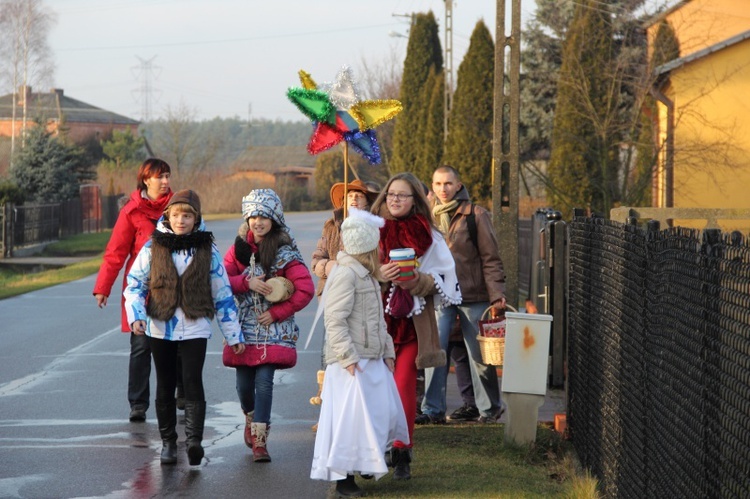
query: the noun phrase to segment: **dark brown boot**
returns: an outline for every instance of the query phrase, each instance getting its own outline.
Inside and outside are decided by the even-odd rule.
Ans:
[[[337,497],[342,498],[355,497],[359,497],[363,495],[363,491],[359,488],[354,479],[354,475],[348,474],[346,479],[338,480],[336,485],[336,489]]]

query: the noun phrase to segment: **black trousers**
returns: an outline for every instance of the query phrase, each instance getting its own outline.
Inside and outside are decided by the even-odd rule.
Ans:
[[[183,381],[185,399],[189,401],[204,401],[205,397],[202,376],[208,340],[204,338],[180,341],[163,340],[149,337],[150,346],[157,377],[156,392],[156,400],[174,400],[177,382],[178,352],[181,358],[181,369]]]

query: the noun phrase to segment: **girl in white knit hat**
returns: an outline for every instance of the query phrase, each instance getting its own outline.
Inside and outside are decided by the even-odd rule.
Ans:
[[[395,354],[392,338],[387,332],[377,276],[379,267],[378,248],[383,218],[351,207],[348,218],[341,225],[341,237],[344,249],[335,257],[338,263],[329,276],[323,295],[325,331],[325,361],[327,365],[321,397],[322,402],[310,478],[337,481],[336,490],[339,496],[355,497],[363,493],[354,480],[354,473],[380,478],[388,472],[384,452],[396,440],[409,441],[406,419],[393,376]]]

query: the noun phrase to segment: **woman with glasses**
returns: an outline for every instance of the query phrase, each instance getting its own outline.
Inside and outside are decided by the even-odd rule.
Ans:
[[[410,173],[401,173],[391,177],[373,205],[372,212],[384,218],[386,224],[381,228],[380,249],[381,274],[385,282],[383,292],[387,329],[393,340],[396,355],[394,376],[406,417],[409,433],[409,442],[395,440],[390,451],[391,464],[395,467],[394,479],[409,479],[414,422],[416,415],[416,392],[417,370],[446,365],[446,353],[440,347],[434,307],[444,304],[460,304],[461,297],[455,272],[455,264],[445,241],[436,227],[420,181]],[[417,264],[410,280],[402,280],[398,263],[390,261],[389,254],[392,249],[413,248]]]

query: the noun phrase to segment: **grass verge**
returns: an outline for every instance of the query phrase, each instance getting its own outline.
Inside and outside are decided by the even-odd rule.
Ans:
[[[41,256],[54,257],[66,257],[91,256],[91,260],[86,261],[61,268],[32,273],[18,271],[8,267],[0,267],[0,300],[51,286],[79,279],[97,273],[102,263],[101,255],[111,235],[111,229],[100,232],[74,235],[46,246]],[[212,214],[205,216],[206,220],[221,220],[239,217],[235,214]]]
[[[96,233],[78,234],[47,245],[42,253],[42,256],[57,256],[64,257],[87,256],[93,256],[97,255],[103,251],[111,235],[111,230],[107,230],[102,232]]]
[[[31,274],[26,274],[5,270],[0,270],[0,299],[8,298],[10,297],[83,278],[97,272],[102,264],[102,257],[93,257],[93,259],[71,265],[58,269],[53,269]]]
[[[109,239],[111,231],[76,235],[48,245],[43,252],[42,256],[61,257],[91,256],[91,259],[64,267],[32,273],[21,272],[10,268],[0,268],[0,299],[7,298],[86,277],[97,272],[101,266],[102,262],[101,254]]]
[[[416,427],[415,432],[415,446],[413,452],[412,479],[407,481],[393,481],[391,473],[378,481],[357,478],[357,482],[370,498],[456,498],[460,497],[483,498],[510,497],[515,498],[547,497],[570,498],[596,498],[596,483],[578,470],[570,445],[551,429],[543,426],[539,426],[536,443],[529,447],[516,447],[504,443],[504,425],[452,424],[448,425]]]

